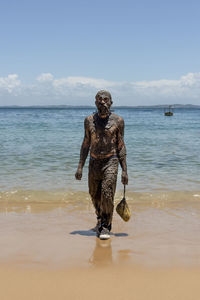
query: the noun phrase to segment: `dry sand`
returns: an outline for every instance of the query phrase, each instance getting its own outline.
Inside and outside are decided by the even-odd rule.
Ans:
[[[23,300],[28,299],[103,299],[157,299],[161,300],[170,299],[200,299],[200,237],[199,233],[200,225],[199,203],[192,203],[185,205],[175,204],[163,207],[152,205],[134,205],[132,220],[126,224],[116,215],[114,216],[112,240],[106,241],[100,241],[90,229],[95,222],[93,210],[90,205],[81,209],[74,206],[68,207],[55,205],[34,203],[9,205],[4,203],[0,208],[0,280],[1,284],[0,299],[4,300],[17,299]]]
[[[190,300],[199,299],[200,295],[200,288],[199,284],[200,274],[200,270],[194,269],[151,269],[131,266],[125,268],[119,267],[92,269],[81,269],[77,268],[62,270],[17,270],[12,267],[11,268],[1,269],[0,274],[1,287],[0,294],[2,300],[19,299],[40,300],[71,299],[130,299],[167,300],[171,299]]]

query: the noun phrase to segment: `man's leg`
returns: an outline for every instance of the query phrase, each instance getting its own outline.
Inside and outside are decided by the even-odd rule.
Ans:
[[[112,226],[112,221],[114,205],[114,198],[116,187],[117,180],[118,166],[118,159],[116,158],[110,158],[104,167],[104,171],[103,178],[101,186],[101,229],[105,228],[110,231]]]
[[[101,180],[99,180],[99,174],[98,174],[100,170],[98,170],[98,166],[95,163],[95,161],[91,160],[89,164],[88,182],[89,188],[89,193],[91,197],[95,210],[97,218],[97,227],[99,227],[101,223]]]

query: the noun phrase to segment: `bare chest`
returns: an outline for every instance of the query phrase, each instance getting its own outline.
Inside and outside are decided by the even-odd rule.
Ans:
[[[96,143],[100,142],[101,143],[105,143],[114,142],[116,138],[117,132],[117,125],[115,122],[111,121],[105,124],[100,122],[92,122],[90,125],[90,129],[91,141]]]

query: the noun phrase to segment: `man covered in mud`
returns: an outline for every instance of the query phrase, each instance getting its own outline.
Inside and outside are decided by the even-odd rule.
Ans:
[[[111,94],[107,91],[102,90],[97,93],[95,103],[97,108],[97,112],[87,117],[86,118],[84,123],[85,129],[85,134],[81,148],[80,155],[80,159],[75,178],[80,181],[82,177],[82,170],[89,152],[90,150],[89,172],[88,176],[89,192],[91,196],[93,204],[95,208],[97,217],[97,224],[95,228],[97,235],[100,239],[110,239],[110,234],[114,205],[114,198],[116,187],[118,168],[118,163],[120,163],[122,170],[121,180],[124,185],[128,185],[128,180],[126,158],[126,149],[123,136],[124,136],[124,120],[120,117],[109,110],[113,102],[112,101]]]

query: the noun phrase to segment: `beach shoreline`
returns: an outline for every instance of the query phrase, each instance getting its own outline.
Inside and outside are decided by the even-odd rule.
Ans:
[[[200,296],[199,280],[200,270],[200,241],[199,234],[200,222],[199,205],[198,201],[188,201],[186,206],[183,202],[169,202],[164,206],[151,202],[147,202],[142,204],[130,203],[133,218],[127,223],[123,222],[115,212],[111,239],[107,241],[100,241],[91,229],[95,224],[95,214],[91,203],[86,203],[82,205],[75,201],[73,206],[56,203],[16,202],[11,203],[5,202],[0,202],[0,231],[1,235],[0,246],[0,279],[2,283],[0,294],[1,299],[60,299],[98,299],[114,297],[118,299],[170,299],[194,299]]]
[[[87,266],[91,261],[91,257],[97,256],[97,262],[100,258],[102,252],[105,259],[113,264],[123,261],[123,263],[132,263],[144,266],[200,266],[200,239],[199,235],[200,223],[200,204],[197,198],[188,201],[161,201],[156,200],[136,202],[128,201],[132,216],[129,222],[124,222],[114,211],[113,224],[110,241],[103,242],[96,238],[95,232],[91,230],[95,225],[96,219],[93,207],[91,201],[84,201],[74,198],[71,203],[53,202],[15,202],[0,201],[0,228],[1,238],[0,245],[1,249],[0,256],[0,263],[13,260],[15,261],[18,256],[23,262],[23,257],[31,261],[42,265],[63,266],[68,267],[75,266],[74,262],[78,262],[76,266]]]

